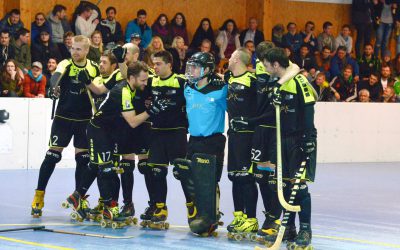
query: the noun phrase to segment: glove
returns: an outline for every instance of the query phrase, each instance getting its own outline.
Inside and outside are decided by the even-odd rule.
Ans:
[[[92,80],[89,74],[86,69],[85,70],[81,70],[78,74],[78,81],[85,84],[85,85],[89,85],[91,84],[91,80]]]
[[[149,106],[146,110],[147,113],[152,117],[157,115],[161,113],[166,111],[171,105],[170,101],[166,99],[155,99]]]
[[[222,86],[226,85],[226,82],[220,77],[216,74],[210,74],[210,76],[208,78],[208,82],[211,84],[215,86]]]
[[[249,121],[247,117],[235,117],[230,120],[230,127],[233,131],[237,132],[238,131],[245,130],[249,129]]]
[[[119,46],[114,47],[112,50],[112,52],[117,59],[118,63],[123,63],[125,59],[127,51],[127,49],[123,47],[118,45]]]
[[[280,106],[282,103],[282,98],[280,89],[280,85],[279,84],[275,84],[277,85],[275,86],[273,92],[272,101],[275,106]]]
[[[308,156],[312,154],[316,149],[316,140],[315,136],[308,134],[304,134],[301,140],[301,149],[306,156]]]
[[[60,94],[60,87],[58,86],[56,87],[50,87],[48,91],[48,97],[53,100],[57,100],[59,98]]]

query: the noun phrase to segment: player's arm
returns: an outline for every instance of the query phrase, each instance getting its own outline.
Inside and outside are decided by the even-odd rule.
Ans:
[[[97,95],[101,95],[106,93],[111,89],[108,89],[106,85],[102,84],[95,84],[95,81],[90,81],[90,83],[86,85],[88,89],[92,91],[93,93]]]
[[[150,116],[147,112],[144,112],[138,115],[137,116],[135,110],[133,110],[131,111],[123,112],[121,113],[123,117],[130,126],[130,127],[135,128],[147,120]]]

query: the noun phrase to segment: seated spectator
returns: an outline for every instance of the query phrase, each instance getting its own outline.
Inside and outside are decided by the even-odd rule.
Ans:
[[[10,34],[8,30],[4,30],[0,31],[0,70],[2,67],[8,59],[14,59],[15,57],[15,52],[13,46],[11,46],[10,41]]]
[[[47,30],[52,38],[51,25],[46,19],[44,13],[40,12],[35,15],[35,20],[31,25],[31,41],[37,41],[39,38],[40,32],[43,30]]]
[[[42,74],[43,65],[39,62],[32,62],[32,67],[24,77],[23,90],[24,97],[33,98],[45,98],[46,83],[47,81],[46,76]]]
[[[218,35],[216,39],[216,44],[219,48],[219,57],[222,59],[229,59],[234,51],[238,48],[240,47],[239,35],[239,31],[234,20],[232,19],[227,19],[220,28],[219,31]]]
[[[351,65],[346,65],[343,70],[343,73],[335,77],[332,81],[332,88],[335,94],[335,97],[337,101],[348,102],[352,102],[356,100],[357,96],[357,85],[354,80],[352,76],[353,72],[353,69]]]
[[[396,102],[396,97],[395,92],[393,87],[389,86],[383,91],[381,102],[386,103],[392,103]]]
[[[48,63],[47,61],[47,66],[44,72],[44,76],[45,75],[48,82],[50,82],[51,76],[54,74],[57,67],[58,63],[56,58],[49,58]],[[45,94],[46,92],[46,97],[48,97],[47,94],[49,93],[48,91],[50,84],[46,84],[46,89]]]
[[[160,14],[151,27],[153,36],[159,36],[162,40],[165,47],[168,48],[171,46],[172,42],[172,36],[169,23],[168,18],[165,14]]]
[[[358,101],[361,102],[370,102],[370,94],[368,90],[366,89],[361,89],[358,94]]]
[[[173,61],[172,70],[175,73],[180,74],[184,74],[185,72],[185,65],[186,51],[185,47],[184,40],[182,37],[176,36],[173,41],[171,48],[167,49],[167,51],[169,51],[173,57]]]
[[[100,58],[103,53],[104,50],[102,40],[101,32],[96,30],[96,32],[95,30],[91,36],[89,52],[87,56],[87,58],[97,63],[98,65],[100,62]]]
[[[215,51],[213,50],[211,41],[207,39],[204,39],[201,44],[199,48],[194,48],[196,49],[189,48],[186,54],[186,57],[185,62],[193,55],[198,52],[205,52],[210,53],[214,56],[215,64],[218,65],[220,61],[218,56],[217,56]]]
[[[382,86],[383,90],[385,90],[388,86],[393,87],[394,85],[394,79],[391,75],[391,69],[390,67],[386,65],[382,65],[380,75],[380,79],[379,81]]]
[[[83,7],[81,11],[77,17],[75,23],[75,31],[76,35],[82,35],[88,37],[89,39],[96,28],[99,22],[98,17],[99,13],[98,12],[87,5],[87,6]]]
[[[381,94],[382,96],[383,89],[381,84],[379,84],[379,77],[377,72],[371,72],[369,78],[366,80],[360,81],[358,84],[358,90],[360,90],[364,89],[368,90],[369,95],[369,99],[373,102],[379,102],[381,99]]]
[[[56,4],[58,5],[55,5],[51,13],[48,18],[49,24],[50,22],[51,31],[49,34],[51,33],[51,41],[56,44],[60,44],[63,43],[63,38],[65,33],[70,32],[72,31],[67,19],[66,18],[66,7],[62,5]]]
[[[215,41],[214,31],[212,27],[211,22],[209,18],[203,18],[200,23],[196,30],[189,48],[194,49],[199,49],[199,48],[201,44],[204,39],[209,39],[207,40],[211,41],[213,50],[216,48]]]
[[[32,61],[38,61],[42,63],[42,65],[44,65],[48,62],[49,58],[56,58],[60,61],[61,56],[57,46],[54,43],[50,42],[50,34],[46,31],[42,31],[40,34],[40,38],[38,43],[33,43],[32,46],[31,51],[32,57]]]
[[[313,77],[314,77],[316,72],[317,66],[314,55],[311,54],[309,48],[307,44],[302,44],[304,45],[301,45],[299,52],[297,55],[294,55],[294,63],[298,65],[300,68],[305,70]]]
[[[144,61],[143,60],[145,54],[145,50],[144,49],[140,47],[141,39],[140,35],[137,33],[135,33],[131,35],[131,43],[137,46],[138,46],[139,50],[139,57],[138,57],[140,61]]]
[[[283,36],[282,40],[285,47],[290,47],[293,53],[297,53],[299,51],[300,47],[303,42],[301,41],[303,40],[301,35],[297,32],[297,26],[295,23],[291,22],[289,24],[288,22],[287,28],[288,32]]]
[[[111,49],[112,48],[118,44],[122,44],[124,43],[124,39],[122,30],[121,25],[115,18],[117,12],[115,7],[110,6],[106,10],[106,18],[104,19],[97,25],[96,30],[100,31],[101,33],[102,40],[105,48],[107,49]]]
[[[153,68],[153,64],[152,60],[153,54],[157,52],[164,51],[164,46],[161,38],[157,36],[154,36],[152,39],[150,44],[145,51],[144,57],[143,61],[152,68]]]
[[[334,77],[340,75],[346,65],[351,65],[354,79],[357,83],[359,80],[359,67],[356,61],[350,57],[351,56],[347,54],[347,48],[343,46],[339,46],[336,55],[332,58],[331,65],[331,70],[330,68],[331,77]]]
[[[290,61],[294,61],[294,54],[290,46],[284,46],[283,48],[287,57],[288,57]]]
[[[30,31],[24,28],[20,28],[17,32],[16,40],[14,41],[12,45],[14,49],[15,53],[15,60],[17,63],[19,68],[23,70],[25,74],[27,72],[31,65],[31,54],[29,45]]]
[[[316,62],[318,67],[318,71],[325,73],[327,81],[331,79],[330,75],[331,61],[331,51],[329,47],[325,46],[320,54],[316,56]]]
[[[245,42],[244,47],[250,52],[252,56],[251,57],[251,64],[248,66],[251,66],[251,69],[255,69],[256,63],[257,58],[255,52],[255,45],[253,41],[249,40]]]
[[[71,31],[64,33],[63,43],[57,45],[61,56],[60,60],[68,59],[71,58],[71,51],[74,34],[72,31]]]
[[[185,42],[185,45],[189,45],[189,40],[186,25],[186,19],[183,13],[179,12],[177,13],[176,13],[171,22],[171,32],[172,38],[176,38],[174,37],[179,36],[183,38]]]
[[[258,23],[256,18],[253,17],[249,19],[249,21],[248,28],[241,32],[239,37],[240,43],[244,48],[245,43],[250,40],[251,41],[253,42],[256,47],[260,42],[264,41],[264,36],[263,32],[257,29]]]
[[[393,71],[393,75],[396,77],[400,76],[400,53],[396,55],[395,59],[393,59],[392,64]]]
[[[300,34],[302,38],[302,43],[308,45],[308,49],[309,48],[311,54],[316,54],[314,53],[318,51],[318,43],[317,39],[314,34],[315,26],[314,22],[310,21],[307,21],[305,25],[305,30],[301,32],[300,33]]]
[[[283,24],[277,24],[273,27],[272,32],[272,42],[276,45],[274,46],[283,48],[283,42],[284,28]]]
[[[141,40],[140,47],[146,49],[149,45],[151,43],[152,37],[152,32],[151,28],[147,25],[146,20],[147,14],[145,10],[144,9],[140,9],[137,13],[137,18],[129,22],[127,25],[125,36],[125,42],[130,42],[131,36],[133,33],[137,33],[141,36]]]
[[[326,80],[326,76],[325,73],[321,72],[319,73],[318,73],[315,79],[312,83],[313,88],[316,90],[318,97],[317,101],[328,102],[335,102],[336,100],[334,91]]]
[[[389,50],[387,50],[383,52],[382,63],[382,65],[386,65],[390,67],[391,68],[392,68],[392,64],[391,51]]]
[[[8,13],[6,14],[4,18],[0,21],[0,31],[4,30],[8,30],[9,33],[12,38],[16,36],[18,30],[24,27],[24,25],[21,20],[20,18],[20,14],[21,14],[19,9],[13,9]]]
[[[362,80],[367,80],[371,72],[378,72],[381,66],[381,63],[378,57],[373,54],[373,46],[370,44],[365,44],[364,47],[364,52],[361,58],[358,59],[360,78]]]
[[[12,59],[8,59],[5,64],[5,65],[1,71],[1,75],[0,80],[2,92],[1,95],[3,97],[18,97],[22,96],[23,92],[23,72],[17,67],[17,63]]]
[[[330,22],[325,22],[323,25],[323,32],[319,34],[317,38],[318,44],[318,51],[321,52],[323,48],[323,47],[328,46],[331,51],[331,53],[334,53],[336,51],[335,48],[335,39],[332,34],[332,30],[333,24]],[[347,49],[346,47],[346,51],[347,53]]]
[[[340,34],[336,37],[335,42],[335,49],[336,51],[339,46],[343,46],[347,48],[347,53],[350,54],[352,53],[352,49],[353,41],[351,35],[350,37],[351,31],[350,26],[346,24],[342,26],[342,30]]]

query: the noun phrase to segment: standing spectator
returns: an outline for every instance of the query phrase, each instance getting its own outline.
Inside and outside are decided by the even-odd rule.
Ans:
[[[277,24],[273,27],[272,32],[272,42],[276,45],[274,46],[279,47],[283,48],[283,42],[284,28],[283,24]]]
[[[56,58],[49,58],[48,62],[47,63],[47,67],[45,71],[44,72],[45,77],[46,75],[46,79],[50,80],[53,74],[55,73],[58,63]],[[46,97],[48,97],[47,95],[50,84],[46,84],[46,89],[45,94],[46,92]]]
[[[0,31],[4,30],[8,30],[10,34],[10,37],[15,37],[18,30],[24,27],[24,25],[20,19],[20,10],[18,9],[13,9],[8,13],[6,14],[4,18],[0,21]]]
[[[71,58],[71,54],[72,42],[74,35],[75,34],[71,31],[69,31],[65,33],[63,39],[63,43],[57,45],[61,56],[60,60],[68,59]]]
[[[383,52],[382,61],[382,65],[386,65],[390,67],[391,68],[392,68],[392,64],[391,51],[389,50],[385,50],[387,51]]]
[[[361,89],[358,94],[358,100],[359,102],[363,102],[365,103],[370,102],[370,92],[366,89]]]
[[[220,49],[219,54],[220,58],[223,59],[229,59],[234,51],[238,48],[240,47],[239,34],[238,29],[234,20],[232,19],[227,19],[219,29],[219,33],[216,39],[216,44],[219,48]]]
[[[8,59],[14,59],[15,57],[15,53],[14,49],[10,44],[10,34],[8,30],[4,30],[0,31],[0,70],[2,67]]]
[[[381,102],[386,103],[392,103],[396,102],[396,97],[395,92],[393,87],[389,86],[383,91]]]
[[[351,36],[350,35],[351,33],[350,26],[346,24],[342,26],[342,30],[340,34],[336,37],[335,42],[335,50],[340,46],[345,46],[347,49],[347,53],[350,54],[352,53],[353,40]]]
[[[55,44],[50,41],[50,34],[46,31],[42,31],[40,34],[40,38],[38,43],[33,43],[31,50],[32,57],[32,61],[38,61],[42,63],[42,65],[44,65],[48,62],[49,58],[57,58],[57,60],[60,60],[61,56],[59,52],[58,48]]]
[[[184,61],[186,57],[186,51],[187,51],[185,47],[184,40],[182,37],[176,36],[173,41],[171,48],[167,49],[171,54],[173,58],[173,62],[172,69],[173,72],[179,74],[184,74],[185,72],[185,68]]]
[[[394,85],[394,78],[392,78],[391,73],[391,68],[387,65],[382,65],[381,68],[380,76],[380,80],[379,81],[382,86],[383,90],[385,90],[388,86],[393,87]]]
[[[25,29],[26,28],[22,28],[17,31],[16,40],[14,41],[12,45],[15,52],[15,60],[17,63],[19,68],[23,70],[25,74],[31,66],[31,54],[29,45],[29,41],[30,35],[29,30]]]
[[[393,74],[394,77],[399,77],[400,75],[400,53],[398,53],[395,58],[392,62]]]
[[[183,38],[185,42],[186,45],[189,45],[189,41],[186,24],[186,19],[182,12],[177,12],[171,22],[171,32],[172,38],[179,36]]]
[[[95,30],[91,36],[89,52],[87,56],[87,58],[97,63],[98,65],[100,62],[100,58],[103,53],[104,49],[103,50],[103,45],[101,33],[100,31],[96,30],[96,32]]]
[[[359,82],[359,67],[356,61],[350,57],[351,56],[346,53],[347,49],[347,48],[343,46],[339,46],[336,55],[332,58],[331,65],[331,70],[330,68],[331,77],[339,76],[344,69],[347,65],[351,65],[352,67],[352,71],[355,82]]]
[[[357,31],[357,35],[355,47],[356,55],[357,59],[361,57],[361,49],[367,44],[371,44],[371,36],[373,27],[372,26],[372,22],[371,9],[372,5],[371,0],[352,0],[352,8],[351,12],[352,22],[355,27]]]
[[[326,80],[326,76],[325,73],[321,72],[319,73],[318,73],[315,79],[312,83],[313,88],[315,89],[318,95],[318,100],[316,101],[329,102],[335,102],[336,100],[334,93],[330,85]]]
[[[106,19],[101,20],[101,22],[97,25],[96,30],[100,31],[103,43],[106,49],[110,49],[114,47],[118,44],[122,44],[124,43],[123,32],[121,26],[121,25],[115,18],[117,12],[115,7],[111,6],[106,9]]]
[[[12,59],[8,59],[5,64],[1,71],[0,81],[2,88],[1,86],[2,91],[1,96],[4,97],[17,97],[22,96],[23,90],[23,84],[22,86],[23,79],[23,75],[22,70],[20,70],[17,66],[16,62]]]
[[[385,52],[387,47],[389,44],[389,39],[391,34],[394,21],[392,10],[393,4],[387,3],[391,1],[385,0],[374,0],[375,15],[379,24],[378,28],[376,32],[376,39],[374,53],[377,57],[381,52],[381,57],[383,57],[383,53]]]
[[[352,73],[353,70],[351,65],[346,65],[344,69],[343,68],[343,73],[337,76],[332,80],[333,84],[332,83],[332,88],[335,94],[335,97],[337,101],[348,102],[352,102],[356,100],[357,96],[357,85],[354,81],[353,76],[352,78],[353,71]]]
[[[88,37],[89,39],[96,28],[98,23],[99,23],[98,17],[99,13],[94,9],[93,10],[90,6],[86,5],[87,6],[84,6],[79,14],[76,19],[75,24],[75,31],[76,35],[82,35]]]
[[[325,73],[326,79],[329,80],[331,79],[330,75],[331,63],[331,51],[329,47],[325,46],[320,54],[316,56],[316,62],[318,67],[318,71]]]
[[[364,46],[364,52],[361,58],[358,59],[360,78],[362,80],[367,80],[371,72],[378,72],[381,66],[381,62],[377,56],[373,54],[373,46],[370,44],[366,43]]]
[[[32,62],[32,67],[24,77],[23,90],[24,97],[33,98],[44,98],[45,96],[46,82],[47,81],[46,77],[42,73],[43,67],[41,63],[39,62]]]
[[[48,18],[51,28],[51,41],[54,43],[59,44],[63,43],[63,38],[65,33],[71,31],[71,27],[68,22],[66,18],[66,7],[62,5],[56,4],[58,5],[55,5],[51,13]]]
[[[316,70],[318,66],[317,66],[314,55],[310,53],[310,52],[309,48],[307,44],[303,44],[300,48],[299,53],[294,56],[294,63],[296,63],[300,68],[305,70],[313,77],[315,76]]]
[[[332,29],[333,25],[332,23],[328,21],[323,24],[323,32],[319,34],[317,38],[318,44],[318,51],[321,52],[323,47],[327,45],[333,54],[335,51],[335,40],[332,34]]]
[[[298,33],[297,32],[297,26],[295,23],[291,22],[289,24],[288,22],[287,28],[288,32],[284,35],[282,39],[283,41],[283,45],[285,46],[289,46],[293,52],[293,53],[297,53],[299,50],[302,43],[302,36]]]
[[[31,25],[31,41],[37,41],[39,38],[40,32],[43,30],[47,30],[52,37],[51,27],[50,23],[46,20],[44,13],[40,12],[35,15],[35,20]]]
[[[317,39],[314,34],[315,26],[314,22],[310,21],[307,21],[305,25],[305,30],[300,33],[300,34],[302,37],[302,43],[308,45],[309,50],[310,48],[310,53],[313,54],[318,51],[318,43]]]
[[[170,26],[167,15],[162,13],[162,14],[159,15],[151,27],[153,36],[157,36],[161,38],[165,47],[168,48],[171,46],[172,42],[172,35],[170,30]]]
[[[383,91],[382,85],[380,84],[379,83],[379,77],[377,72],[371,72],[368,79],[366,80],[360,81],[360,83],[358,85],[358,90],[366,89],[369,93],[369,97],[372,102],[378,102],[381,100],[381,96]]]
[[[248,29],[246,29],[240,33],[240,38],[239,36],[240,42],[240,43],[244,48],[244,44],[249,40],[253,42],[256,47],[260,42],[264,41],[264,36],[263,32],[257,29],[258,23],[256,18],[253,17],[249,19],[249,24]]]
[[[152,63],[153,58],[153,54],[158,53],[156,52],[165,51],[164,46],[161,38],[157,36],[154,36],[151,41],[150,45],[146,48],[144,56],[143,61],[152,68],[153,68],[153,61]]]
[[[147,25],[146,20],[147,14],[145,10],[144,9],[140,9],[137,13],[137,18],[129,22],[126,29],[125,40],[126,42],[130,42],[131,36],[134,33],[138,33],[141,37],[141,41],[140,46],[145,49],[148,47],[152,39],[152,32],[151,28]]]
[[[198,49],[204,39],[208,39],[210,42],[211,40],[213,51],[216,47],[215,42],[215,38],[213,29],[209,18],[203,18],[200,22],[199,26],[198,26],[194,35],[191,43],[189,47],[192,49]]]

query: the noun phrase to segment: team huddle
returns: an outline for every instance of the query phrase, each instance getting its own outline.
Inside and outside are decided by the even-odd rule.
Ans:
[[[221,224],[219,206],[219,183],[222,174],[226,139],[224,135],[226,111],[229,119],[228,140],[228,177],[231,182],[234,207],[234,220],[227,226],[228,237],[238,240],[246,238],[271,245],[276,241],[287,241],[288,249],[311,249],[311,199],[307,185],[307,181],[314,181],[316,162],[316,130],[314,126],[314,112],[315,96],[307,79],[301,74],[298,66],[290,62],[283,49],[277,48],[270,42],[261,42],[256,49],[257,62],[255,72],[250,72],[247,67],[252,57],[246,48],[238,48],[229,59],[228,71],[223,75],[215,74],[215,62],[211,53],[197,52],[187,62],[185,76],[172,73],[173,58],[166,50],[152,55],[153,69],[139,60],[139,48],[131,43],[116,47],[102,55],[99,66],[86,58],[89,48],[89,40],[83,36],[74,36],[71,52],[71,58],[61,61],[50,81],[49,95],[54,100],[59,99],[52,126],[49,147],[39,172],[38,184],[32,204],[31,214],[35,217],[41,217],[46,186],[57,163],[61,160],[63,148],[67,147],[73,137],[76,164],[75,177],[75,190],[62,205],[66,208],[71,207],[73,218],[79,221],[89,219],[100,222],[102,226],[122,227],[137,222],[132,197],[134,182],[133,172],[138,158],[137,168],[144,177],[149,198],[148,206],[140,216],[141,226],[156,229],[168,229],[167,188],[168,166],[173,165],[173,175],[181,184],[186,201],[188,225],[195,235],[206,236],[215,235],[215,231]],[[98,206],[89,208],[86,193],[96,178],[100,195]],[[258,194],[257,183],[264,203],[265,219],[260,228],[256,217]],[[122,187],[123,206],[118,206],[120,187]],[[296,210],[299,218],[300,231],[295,228]]]

